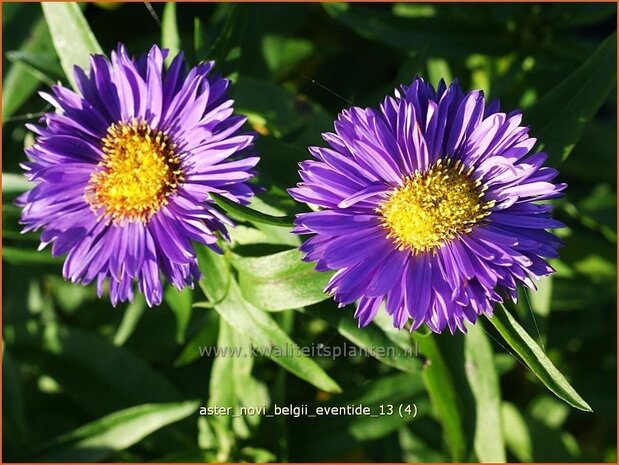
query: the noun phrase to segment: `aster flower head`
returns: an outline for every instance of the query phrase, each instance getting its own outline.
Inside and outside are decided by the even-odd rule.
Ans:
[[[552,205],[539,203],[559,196],[565,185],[552,183],[558,171],[544,165],[546,153],[530,153],[536,141],[521,124],[522,116],[519,112],[501,113],[497,102],[486,104],[482,91],[464,93],[456,81],[448,87],[442,81],[436,89],[418,77],[409,87],[402,86],[393,97],[387,96],[378,109],[353,107],[342,112],[335,123],[335,132],[322,134],[329,147],[311,147],[310,152],[317,160],[300,163],[301,184],[289,191],[296,200],[318,207],[317,211],[297,215],[295,233],[312,235],[301,247],[306,260],[315,262],[318,271],[336,270],[326,289],[342,306],[359,301],[355,315],[363,326],[372,320],[383,303],[395,326],[401,328],[409,322],[412,331],[424,324],[437,333],[445,329],[466,331],[465,322],[475,322],[480,314],[491,315],[494,303],[509,297],[516,299],[518,282],[534,288],[533,280],[554,271],[544,259],[556,257],[561,241],[545,229],[562,227],[561,223],[551,218]]]
[[[21,221],[26,232],[41,229],[41,246],[50,244],[53,256],[67,254],[62,273],[66,279],[84,284],[96,281],[100,296],[108,280],[111,303],[133,299],[135,283],[150,305],[160,304],[162,297],[162,275],[178,289],[189,286],[200,277],[193,242],[204,244],[215,250],[218,233],[227,238],[226,226],[232,222],[213,206],[209,193],[217,193],[244,204],[254,194],[249,182],[258,159],[250,153],[254,135],[240,132],[246,118],[233,114],[233,102],[227,95],[229,81],[212,72],[214,62],[201,63],[189,70],[181,52],[165,71],[163,63],[168,51],[153,46],[149,52],[134,60],[121,44],[109,60],[103,55],[91,56],[89,73],[75,66],[75,75],[79,94],[59,85],[40,95],[55,107],[55,112],[46,114],[39,125],[27,125],[36,135],[36,143],[26,151],[29,161],[22,165],[34,187],[18,198],[17,203],[23,208]]]

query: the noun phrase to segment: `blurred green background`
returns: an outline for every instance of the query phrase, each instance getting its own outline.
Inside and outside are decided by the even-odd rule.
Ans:
[[[292,249],[300,242],[283,228],[240,222],[224,260],[200,250],[201,266],[208,278],[195,292],[167,291],[164,305],[149,310],[141,300],[116,308],[96,297],[93,288],[72,285],[61,280],[61,261],[37,250],[37,234],[20,235],[14,197],[25,188],[18,164],[24,160],[23,146],[34,142],[23,126],[50,109],[35,92],[57,81],[67,82],[39,4],[3,3],[3,138],[3,461],[450,461],[616,461],[616,35],[616,4],[196,4],[83,4],[85,18],[106,54],[121,41],[136,55],[157,43],[183,49],[192,62],[214,58],[221,72],[232,79],[237,111],[249,115],[249,124],[262,135],[258,143],[260,183],[268,189],[253,206],[267,212],[292,214],[300,209],[283,191],[297,182],[296,163],[308,157],[306,146],[321,143],[320,132],[330,130],[335,115],[347,105],[375,106],[400,83],[409,84],[418,73],[432,83],[457,77],[465,89],[482,88],[488,97],[500,99],[504,111],[522,107],[525,121],[569,186],[555,213],[568,226],[559,232],[566,242],[554,275],[509,310],[593,409],[593,414],[576,410],[550,393],[485,320],[467,335],[413,336],[428,364],[419,359],[355,357],[271,360],[261,356],[248,359],[200,357],[198,346],[259,344],[257,333],[302,345],[391,345],[401,348],[411,343],[406,334],[390,331],[383,322],[358,331],[350,307],[343,310],[308,289],[320,289],[326,278],[303,266],[282,276],[264,271],[254,257]],[[198,405],[274,405],[416,404],[418,417],[236,418],[198,416]],[[229,316],[241,307],[252,323],[234,322]],[[291,255],[267,255],[267,265]]]

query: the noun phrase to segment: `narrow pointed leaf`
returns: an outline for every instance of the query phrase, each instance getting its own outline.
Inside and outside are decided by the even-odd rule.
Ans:
[[[408,337],[408,343],[402,346],[391,340],[387,334],[376,324],[371,324],[364,328],[360,328],[351,311],[347,309],[322,308],[318,306],[305,311],[310,315],[324,319],[328,324],[338,330],[340,334],[361,348],[367,350],[369,355],[385,364],[409,373],[419,373],[421,369],[421,362],[417,356],[415,347],[412,341]],[[406,336],[409,332],[403,331]]]
[[[194,401],[186,402],[158,404],[145,404],[112,413],[59,437],[43,447],[44,452],[38,454],[37,460],[44,462],[88,462],[101,461],[115,452],[129,448],[150,434],[170,424],[185,418],[194,413],[199,408],[199,403]]]
[[[181,48],[181,42],[178,29],[176,10],[176,4],[172,2],[165,3],[162,19],[162,46],[170,51],[166,60],[168,65],[174,57],[178,54]]]
[[[495,307],[494,315],[489,320],[495,327],[513,350],[517,353],[536,376],[555,394],[569,404],[580,410],[591,412],[591,408],[588,404],[574,389],[554,365],[539,346],[505,308],[499,305]]]
[[[218,194],[211,193],[211,196],[216,203],[223,209],[238,219],[245,220],[255,223],[260,223],[289,228],[293,228],[293,219],[286,217],[277,217],[260,212],[232,201]]]
[[[583,65],[578,68],[563,81],[540,99],[536,106],[526,114],[526,122],[530,124],[534,135],[538,138],[541,149],[548,153],[551,160],[558,162],[567,158],[571,152],[575,144],[579,141],[585,126],[593,117],[615,87],[616,81],[616,32],[605,40]]]
[[[78,66],[85,69],[89,68],[89,55],[94,54],[101,54],[102,50],[81,11],[77,3],[65,3],[43,2],[42,6],[52,39],[63,69],[70,83],[75,87],[73,76],[73,67]]]
[[[18,50],[22,53],[34,53],[47,56],[51,60],[58,60],[52,45],[47,25],[39,6],[35,4],[17,3],[4,3],[2,7],[4,31],[3,50]],[[21,63],[14,63],[3,70],[2,115],[3,122],[7,120],[22,106],[41,84],[40,78],[35,76]],[[21,40],[16,40],[19,35],[19,31],[27,30],[28,34]]]
[[[502,434],[500,405],[501,397],[499,387],[499,381],[494,362],[492,348],[481,324],[470,325],[465,340],[465,373],[475,401],[476,419],[474,441],[474,448],[478,459],[482,462],[506,462],[504,442]]]
[[[30,249],[13,247],[11,246],[4,246],[2,250],[2,260],[12,264],[21,265],[60,265],[63,261],[62,257],[56,257],[52,256],[48,248],[44,253],[37,251],[34,247]]]
[[[123,318],[115,335],[113,341],[115,346],[122,346],[129,338],[132,335],[140,320],[146,307],[146,301],[142,295],[137,295],[133,302],[128,304],[124,313]]]
[[[433,335],[424,337],[416,337],[420,352],[427,360],[427,367],[422,371],[424,383],[438,417],[443,427],[446,439],[453,461],[460,462],[465,459],[466,444],[460,407],[453,380]]]
[[[48,54],[42,53],[23,51],[12,51],[6,53],[7,59],[13,63],[19,63],[24,67],[34,76],[41,81],[48,85],[54,85],[58,79],[62,79],[64,74],[58,60],[55,56],[50,57]]]

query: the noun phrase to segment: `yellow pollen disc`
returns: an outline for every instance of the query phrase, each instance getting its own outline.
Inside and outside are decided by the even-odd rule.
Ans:
[[[183,179],[180,159],[175,152],[175,147],[162,131],[152,129],[144,122],[133,120],[129,122],[121,122],[110,125],[106,136],[102,141],[103,158],[91,176],[85,194],[85,198],[96,212],[109,221],[116,223],[126,220],[131,221],[146,221],[164,205],[168,202],[168,197],[174,193]]]
[[[440,160],[422,173],[418,172],[406,178],[403,185],[394,189],[386,200],[378,209],[383,218],[383,224],[388,232],[387,237],[394,239],[401,250],[409,249],[414,253],[428,251],[440,246],[461,234],[470,232],[471,228],[488,215],[493,202],[482,201],[485,189],[480,187],[480,182],[470,178],[471,170],[465,171],[465,167],[459,161],[455,162]]]

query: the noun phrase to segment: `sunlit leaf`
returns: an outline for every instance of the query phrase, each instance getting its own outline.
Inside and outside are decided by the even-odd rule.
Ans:
[[[578,394],[554,365],[537,343],[533,340],[513,317],[502,305],[498,305],[489,321],[493,324],[509,345],[522,359],[531,370],[548,388],[567,403],[580,410],[591,412],[591,408],[583,398]]]
[[[510,403],[503,402],[501,411],[502,415],[503,432],[508,449],[520,462],[543,462],[556,461],[568,463],[578,461],[579,453],[578,446],[571,435],[553,430],[542,423],[519,411],[517,407]]]
[[[268,314],[245,301],[236,282],[232,281],[224,299],[218,303],[214,307],[222,318],[237,331],[252,341],[259,351],[298,377],[327,392],[340,392],[341,388],[312,359],[303,355],[297,346],[285,333]],[[209,299],[213,299],[218,290],[210,280],[201,280],[201,285]],[[209,252],[205,257],[211,263],[224,261],[222,257]],[[215,265],[212,267],[219,267],[222,265]]]
[[[475,399],[476,415],[476,424],[474,440],[474,448],[478,459],[482,462],[506,462],[502,433],[500,411],[501,394],[499,388],[499,379],[495,368],[492,348],[482,326],[478,323],[469,327],[465,340],[465,370],[469,385]]]
[[[30,265],[45,264],[51,265],[60,264],[64,261],[62,257],[56,257],[52,256],[48,249],[40,252],[35,249],[18,248],[5,245],[2,249],[2,260],[12,264]]]
[[[50,86],[55,84],[57,80],[62,79],[64,75],[60,64],[55,57],[50,57],[48,53],[21,51],[13,51],[6,54],[7,58],[10,62],[20,64],[27,69],[34,76],[39,80]]]
[[[146,307],[146,302],[142,295],[138,295],[133,302],[129,303],[124,311],[123,318],[119,327],[118,328],[114,337],[114,344],[121,347],[133,333],[141,318]]]
[[[169,64],[172,60],[179,52],[181,48],[181,42],[178,29],[176,11],[176,3],[172,2],[166,2],[164,8],[162,19],[162,46],[170,51],[165,63]]]
[[[458,399],[451,375],[433,336],[415,338],[419,347],[420,354],[427,359],[427,366],[422,372],[425,385],[437,415],[443,426],[447,443],[454,461],[462,461],[466,450],[465,435],[464,436],[462,416]]]
[[[78,66],[84,69],[89,69],[89,55],[94,54],[101,54],[102,50],[84,17],[77,3],[65,3],[43,2],[42,6],[53,42],[66,76],[74,87],[73,67]]]
[[[408,463],[428,463],[447,462],[447,456],[439,451],[434,449],[421,438],[417,435],[413,434],[406,426],[401,428],[398,432],[399,443],[403,453],[404,460]]]
[[[260,212],[239,204],[224,197],[218,194],[212,193],[211,196],[217,204],[227,212],[237,218],[255,223],[262,223],[282,227],[289,228],[293,228],[293,220],[286,217],[277,217]]]
[[[529,295],[532,311],[542,316],[547,316],[550,312],[552,301],[553,279],[552,275],[543,278],[537,285],[537,290],[533,291],[528,289],[526,291]]]
[[[20,174],[10,173],[2,173],[2,194],[15,194],[24,192],[33,187],[33,185],[28,181],[26,177]]]
[[[270,69],[278,75],[285,75],[291,72],[301,63],[309,58],[314,50],[314,46],[311,41],[304,39],[292,38],[273,35],[268,35],[263,38],[262,47],[266,62]]]
[[[16,3],[10,4],[3,4],[3,30],[4,36],[3,49],[23,53],[45,54],[49,60],[57,60],[46,23],[39,6],[35,4]],[[9,66],[5,62],[7,66],[4,70],[3,79],[2,114],[3,122],[11,117],[38,88],[42,82],[36,77],[21,63],[14,63]]]
[[[36,461],[49,462],[89,462],[102,461],[116,451],[127,449],[155,431],[185,418],[194,413],[199,408],[199,403],[194,401],[189,402],[158,404],[145,404],[112,413],[61,436],[49,443],[42,446],[40,452],[36,456]]]
[[[239,272],[239,285],[245,299],[260,308],[275,311],[298,308],[325,300],[329,296],[323,292],[332,273],[320,273],[314,270],[314,264],[301,261],[302,253],[296,249],[275,254],[258,257],[246,257],[232,256],[232,263]]]
[[[245,356],[235,356],[231,354],[219,356],[214,360],[210,379],[209,398],[208,405],[216,407],[233,407],[234,415],[219,416],[211,420],[219,444],[224,445],[233,442],[235,436],[246,439],[259,424],[269,405],[269,396],[266,386],[251,375],[254,359],[250,354],[251,348],[249,340],[237,332],[223,320],[220,320],[219,336],[216,345],[223,350],[229,349],[242,351]],[[264,413],[252,415],[239,415],[241,407],[252,408]],[[226,461],[230,452],[227,447],[219,450],[224,454],[218,459]],[[237,382],[242,379],[242,383]]]

